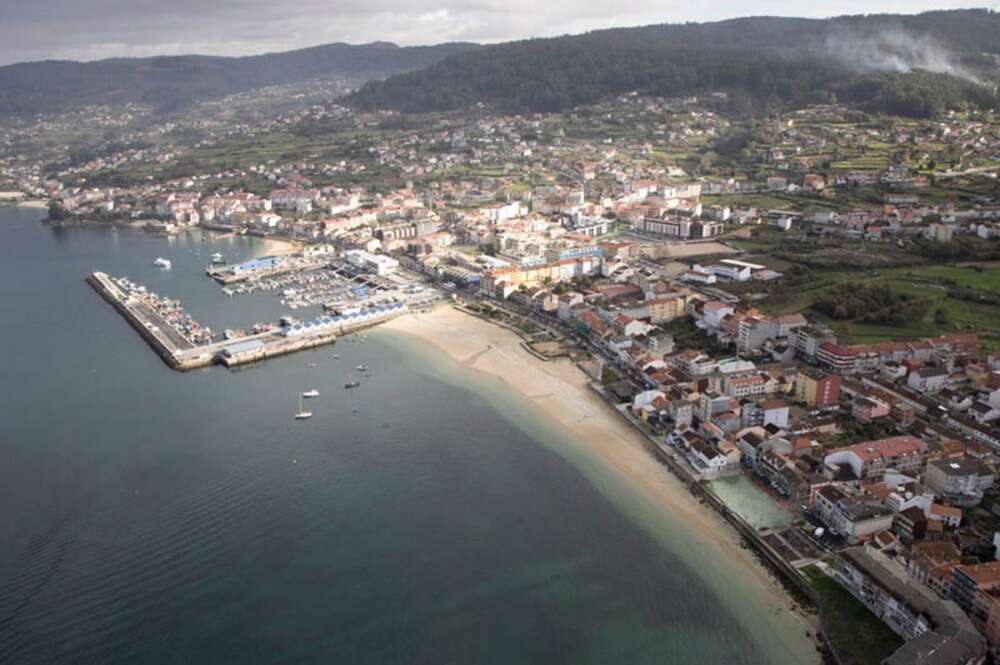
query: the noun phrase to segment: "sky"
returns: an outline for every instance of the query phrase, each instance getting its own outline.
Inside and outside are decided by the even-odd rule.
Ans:
[[[779,0],[689,2],[684,0],[281,0],[0,0],[0,64],[57,58],[78,60],[171,54],[245,55],[287,50],[334,42],[364,43],[378,40],[412,45],[459,41],[488,42],[576,33],[605,27],[715,20],[751,15],[820,17],[867,13],[913,13],[933,9],[950,9],[970,6],[968,2],[944,0],[829,0],[823,3]],[[980,0],[975,6],[1000,10],[1000,0]]]

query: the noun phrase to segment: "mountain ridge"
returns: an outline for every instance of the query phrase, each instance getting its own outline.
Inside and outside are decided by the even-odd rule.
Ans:
[[[86,62],[50,59],[0,66],[0,115],[30,113],[93,104],[135,102],[159,107],[184,105],[200,99],[210,99],[280,83],[296,83],[323,77],[371,79],[423,67],[464,50],[479,48],[476,44],[456,42],[427,46],[403,47],[387,42],[375,42],[357,45],[338,42],[288,51],[245,56],[164,55],[135,58],[118,57]]]

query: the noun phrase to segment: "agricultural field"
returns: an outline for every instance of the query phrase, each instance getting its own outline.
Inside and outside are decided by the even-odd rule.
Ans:
[[[772,314],[803,312],[812,319],[828,325],[847,341],[860,343],[934,336],[951,332],[978,331],[987,349],[1000,349],[1000,261],[955,261],[929,258],[919,253],[927,250],[914,244],[903,248],[891,243],[820,240],[756,226],[750,239],[726,239],[728,245],[744,253],[739,259],[766,265],[786,276],[773,283],[726,284],[721,287],[745,299],[745,306],[754,306]],[[915,305],[911,310],[921,314],[892,326],[842,317],[836,320],[814,309],[815,302],[838,297],[834,294],[845,284],[878,285],[903,298],[922,302],[924,306]],[[970,238],[963,240],[964,248],[973,254],[988,256],[995,250],[994,244]]]
[[[968,262],[952,265],[931,265],[915,267],[903,271],[904,276],[909,276],[929,282],[948,280],[979,291],[1000,295],[1000,262]]]
[[[806,312],[810,318],[826,324],[847,341],[861,343],[935,336],[952,332],[979,331],[986,349],[1000,349],[1000,306],[952,297],[942,279],[947,279],[984,293],[1000,295],[1000,270],[941,265],[925,265],[876,271],[843,271],[818,273],[793,286],[774,287],[762,309],[773,313]],[[810,309],[815,302],[830,294],[837,285],[846,284],[878,284],[886,286],[896,293],[909,295],[927,302],[925,315],[901,325],[882,325],[853,320],[835,320]]]

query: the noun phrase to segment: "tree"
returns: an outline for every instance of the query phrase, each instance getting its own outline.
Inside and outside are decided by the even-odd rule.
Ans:
[[[48,220],[53,222],[62,221],[69,218],[70,214],[66,210],[58,201],[53,200],[49,202],[48,211]]]

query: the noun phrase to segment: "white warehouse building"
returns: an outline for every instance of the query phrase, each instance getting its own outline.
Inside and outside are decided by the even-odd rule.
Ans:
[[[368,272],[370,272],[380,276],[392,273],[399,267],[399,261],[387,256],[374,254],[361,250],[351,250],[346,253],[348,261],[353,265]]]

